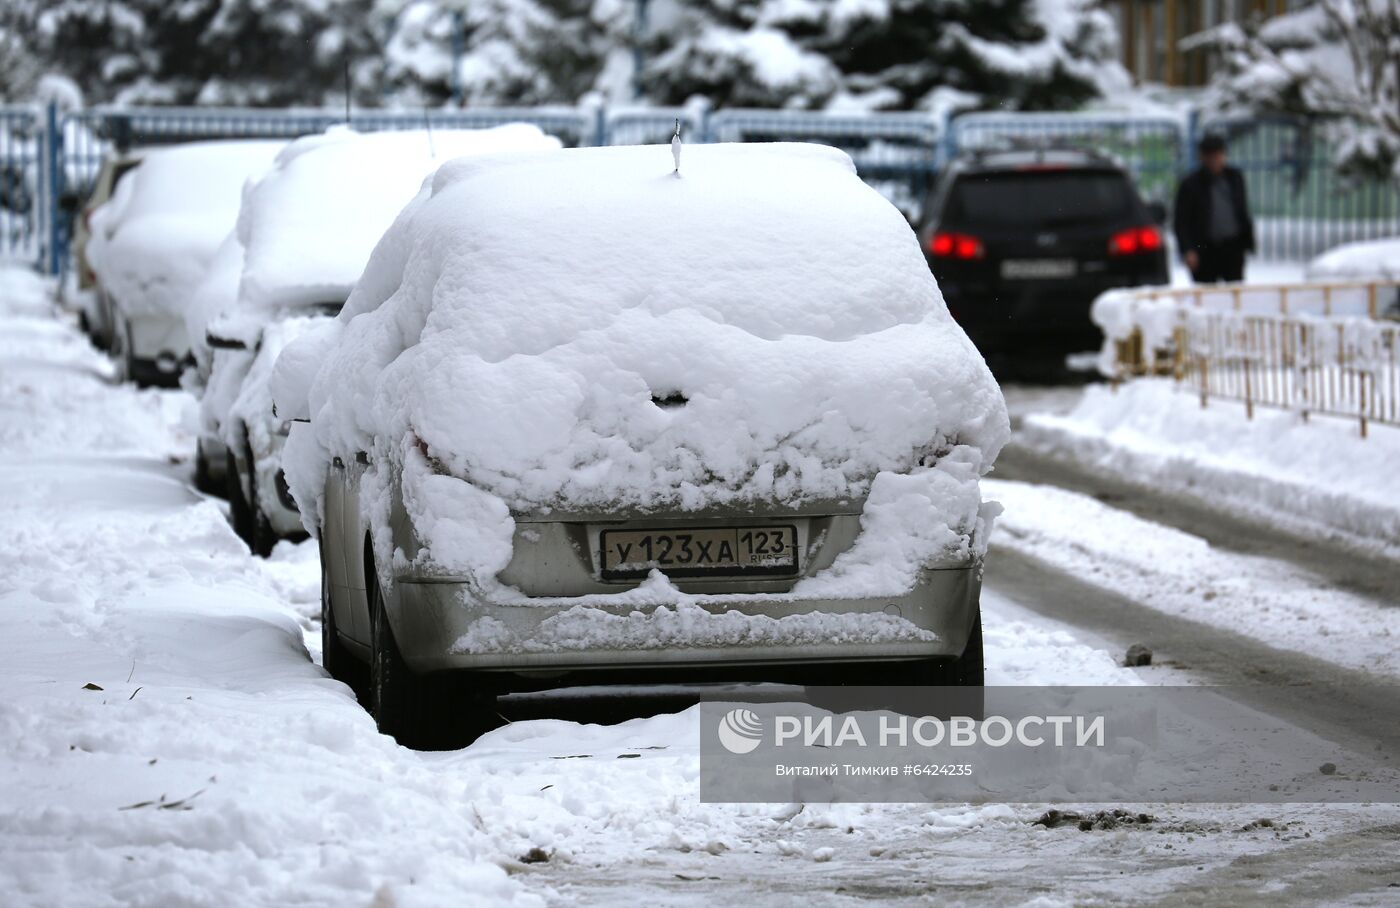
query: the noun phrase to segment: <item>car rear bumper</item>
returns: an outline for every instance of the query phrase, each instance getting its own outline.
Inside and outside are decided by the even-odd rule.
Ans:
[[[565,671],[628,668],[676,668],[733,665],[770,666],[950,657],[963,653],[976,615],[980,593],[980,565],[923,570],[914,589],[900,596],[865,599],[805,599],[758,595],[688,596],[678,603],[638,604],[635,599],[611,596],[498,603],[484,599],[468,583],[412,580],[397,581],[397,608],[391,616],[399,649],[413,670]]]

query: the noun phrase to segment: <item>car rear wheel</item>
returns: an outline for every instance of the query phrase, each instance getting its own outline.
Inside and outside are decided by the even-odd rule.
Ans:
[[[196,489],[207,494],[214,495],[220,494],[224,490],[219,489],[211,474],[210,465],[201,442],[197,442],[195,462],[194,483]]]
[[[251,545],[252,527],[252,517],[251,510],[244,495],[238,471],[234,463],[230,463],[226,476],[227,498],[229,502],[231,522],[236,534]]]
[[[256,471],[251,468],[253,461],[249,452],[250,473],[249,482],[251,490],[249,534],[247,540],[253,553],[265,558],[270,555],[279,537],[266,514],[262,511],[258,492]]]
[[[391,736],[403,746],[421,750],[449,750],[466,746],[482,734],[501,723],[495,709],[495,698],[486,692],[469,690],[462,680],[450,674],[421,675],[412,671],[402,657],[386,614],[382,590],[372,577],[369,584],[371,621],[371,656],[369,684],[369,705],[380,732]]]
[[[954,660],[929,660],[896,665],[889,683],[913,686],[980,687],[984,685],[985,675],[984,651],[980,608],[975,616],[970,636],[962,654]]]
[[[865,669],[846,667],[826,673],[820,684],[808,688],[808,700],[814,705],[836,713],[857,710],[888,709],[908,714],[961,715],[980,719],[983,715],[985,667],[980,607],[975,614],[969,637],[961,655],[951,660],[944,657],[869,666]],[[910,688],[966,688],[959,692],[945,692],[932,701]]]
[[[334,615],[334,606],[328,564],[324,554],[324,543],[320,545],[321,583],[321,608],[322,666],[331,677],[347,685],[362,704],[366,701],[367,678],[366,666],[353,656],[339,634]]]
[[[114,322],[109,352],[115,366],[113,377],[114,382],[123,383],[132,380],[132,373],[130,349],[124,320],[119,319]]]

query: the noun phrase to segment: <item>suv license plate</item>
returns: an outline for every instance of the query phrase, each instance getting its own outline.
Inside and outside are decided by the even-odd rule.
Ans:
[[[602,580],[640,579],[656,567],[672,578],[749,575],[792,575],[798,570],[796,527],[778,526],[640,530],[605,530],[601,532]]]
[[[1001,277],[1008,279],[1028,279],[1067,278],[1074,277],[1077,272],[1077,262],[1073,259],[1013,259],[1003,261],[1001,265]]]

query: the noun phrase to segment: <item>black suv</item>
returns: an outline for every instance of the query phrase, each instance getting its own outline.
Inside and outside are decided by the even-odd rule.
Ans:
[[[918,234],[951,313],[987,357],[1008,353],[1056,356],[1098,348],[1103,338],[1087,314],[1095,296],[1108,288],[1168,283],[1168,269],[1162,229],[1165,213],[1160,204],[1146,205],[1123,168],[1091,152],[1064,150],[1021,150],[989,152],[957,159],[942,172],[925,206]]]

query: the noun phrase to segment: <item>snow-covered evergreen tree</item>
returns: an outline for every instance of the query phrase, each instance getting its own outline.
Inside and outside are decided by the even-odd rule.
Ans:
[[[592,0],[381,0],[379,10],[391,20],[385,52],[387,86],[402,101],[415,104],[441,104],[451,99],[455,86],[466,105],[572,103],[592,88],[607,51],[606,24],[593,17]],[[455,41],[457,72],[453,73]]]
[[[343,72],[347,55],[357,71],[360,94],[373,85],[379,59],[372,40],[371,0],[31,0],[6,0],[2,23],[27,38],[30,51],[46,69],[67,76],[81,86],[90,102],[251,104],[256,105],[317,104],[343,97]]]
[[[1128,82],[1116,59],[1116,34],[1110,17],[1089,0],[655,0],[645,87],[652,100],[674,104],[693,94],[704,94],[717,104],[814,107],[833,105],[874,108],[943,110],[956,107],[1067,108]]]
[[[1222,69],[1211,87],[1212,106],[1221,111],[1268,111],[1299,114],[1322,119],[1338,141],[1338,162],[1343,170],[1400,176],[1400,0],[1320,0],[1304,8],[1269,20],[1256,27],[1223,26],[1196,38],[1195,44],[1214,47],[1222,54]]]

